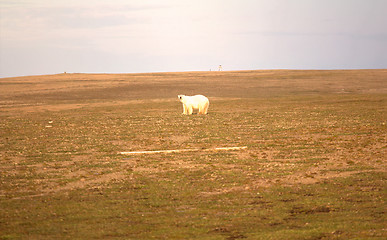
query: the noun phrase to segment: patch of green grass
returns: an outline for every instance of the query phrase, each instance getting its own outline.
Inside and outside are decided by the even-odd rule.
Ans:
[[[236,236],[263,239],[313,238],[317,237],[364,238],[382,236],[377,232],[367,230],[383,228],[383,210],[377,207],[383,200],[382,195],[383,175],[369,174],[311,186],[262,188],[246,191],[227,192],[211,195],[197,195],[204,190],[210,190],[210,186],[215,184],[197,177],[204,175],[203,171],[186,172],[182,177],[170,176],[161,181],[142,175],[137,176],[135,185],[129,181],[111,186],[101,190],[77,190],[68,195],[32,200],[30,209],[32,213],[22,212],[32,222],[23,225],[24,231],[42,236],[60,236],[65,233],[69,237],[102,237],[157,238],[211,238]],[[359,183],[359,178],[366,177],[368,183]],[[222,176],[229,180],[235,176]],[[47,210],[39,214],[44,205]],[[96,225],[102,226],[98,229],[90,228]],[[216,185],[220,182],[226,184],[224,180],[217,180]],[[368,190],[370,182],[373,188]]]

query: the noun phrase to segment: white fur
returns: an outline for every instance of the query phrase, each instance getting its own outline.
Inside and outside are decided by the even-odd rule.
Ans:
[[[209,102],[208,98],[202,95],[189,96],[181,95],[177,95],[181,103],[182,101],[183,107],[183,114],[186,115],[191,115],[193,112],[193,110],[198,110],[198,114],[207,114],[207,111],[209,106]]]

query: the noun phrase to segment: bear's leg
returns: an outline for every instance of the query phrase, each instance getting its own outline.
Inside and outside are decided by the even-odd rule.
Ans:
[[[198,111],[198,115],[202,115],[206,113],[204,113],[204,108],[201,106],[200,106]]]
[[[207,103],[209,102],[205,103],[205,104],[202,108],[202,114],[205,114],[203,115],[207,114],[209,104]]]
[[[185,104],[183,104],[183,113],[181,114],[186,115],[187,115],[187,108]]]
[[[193,109],[191,105],[188,109],[188,115],[192,115],[193,111]]]

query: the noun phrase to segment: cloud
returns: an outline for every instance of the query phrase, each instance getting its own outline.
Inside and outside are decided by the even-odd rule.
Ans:
[[[33,8],[5,9],[4,14],[4,19],[6,19],[5,28],[17,28],[21,29],[26,27],[45,28],[48,30],[58,28],[100,28],[121,25],[125,25],[136,20],[126,11],[120,9],[97,7],[79,7],[75,8],[71,7],[61,7],[57,6],[53,7],[38,6]]]
[[[147,34],[144,26],[151,21],[152,12],[168,8],[168,5],[126,4],[128,3],[112,4],[95,4],[95,1],[84,1],[75,3],[71,1],[65,3],[61,2],[54,2],[48,3],[47,1],[37,0],[34,5],[29,1],[17,1],[9,5],[5,5],[2,9],[2,18],[1,25],[2,37],[0,40],[2,45],[15,48],[29,45],[32,47],[54,47],[71,49],[88,48],[93,48],[106,49],[117,48],[116,52],[120,51],[119,46],[113,46],[124,42],[125,38],[129,43],[142,35]]]

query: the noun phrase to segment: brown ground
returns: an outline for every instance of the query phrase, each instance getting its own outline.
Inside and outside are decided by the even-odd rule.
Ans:
[[[206,199],[223,199],[224,194],[251,194],[280,186],[299,190],[308,185],[330,184],[333,180],[361,176],[371,176],[386,173],[387,137],[387,69],[374,70],[349,70],[319,71],[275,70],[220,72],[149,73],[141,74],[64,74],[0,79],[0,134],[1,180],[0,197],[4,203],[49,197],[64,193],[70,194],[76,190],[109,192],[111,187],[129,184],[133,192],[140,191],[138,186],[146,177],[150,186],[163,179],[166,189],[196,187],[191,190],[194,197]],[[201,119],[198,115],[181,117],[182,108],[177,98],[178,94],[192,95],[203,94],[210,98],[209,114]],[[224,152],[209,152],[203,151],[144,156],[122,156],[117,152],[148,150],[227,147],[248,146],[247,150]],[[376,179],[363,188],[367,198],[381,191]],[[219,227],[208,232],[225,234]],[[170,185],[177,179],[182,186]],[[349,193],[352,182],[346,186]],[[299,210],[302,215],[308,211]]]

